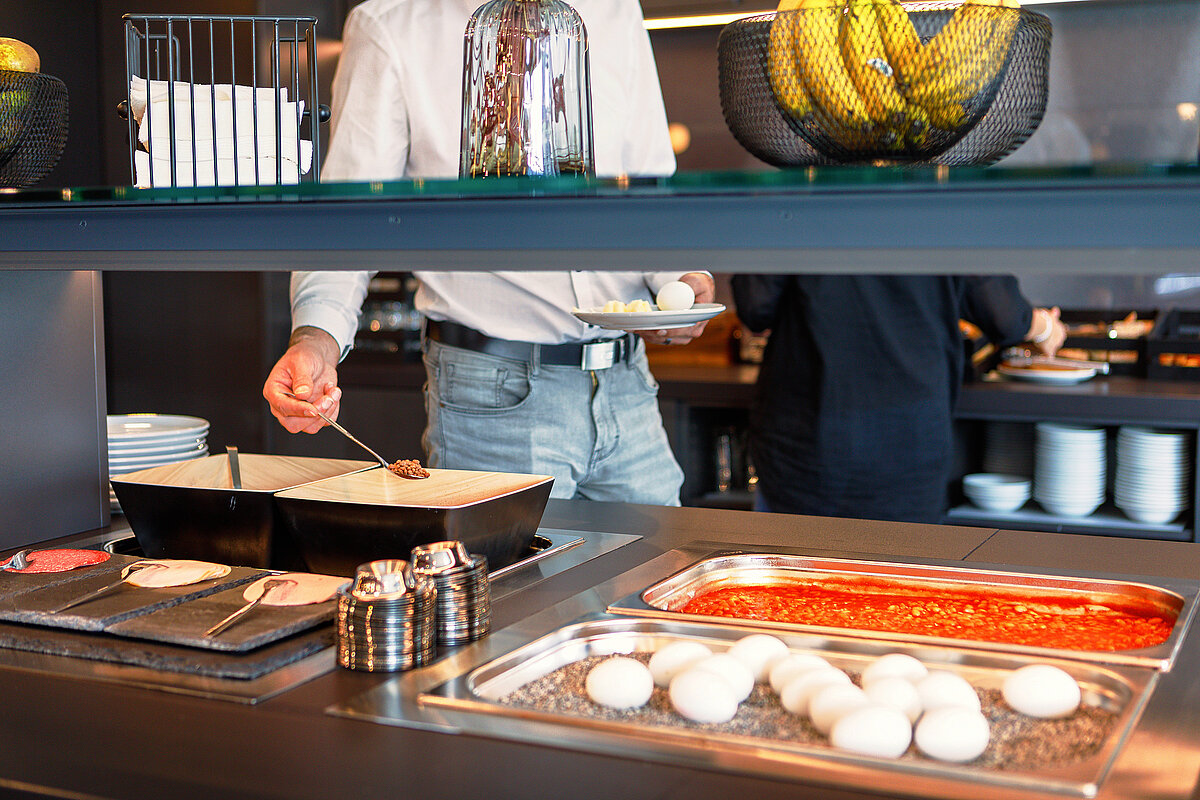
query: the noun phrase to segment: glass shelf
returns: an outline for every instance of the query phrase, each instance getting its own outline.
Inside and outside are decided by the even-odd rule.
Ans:
[[[511,178],[468,181],[433,180],[200,189],[135,189],[130,187],[0,190],[0,268],[17,269],[637,269],[706,268],[721,271],[908,273],[980,272],[1110,274],[1190,272],[1200,260],[1200,168],[1195,165],[1109,165],[1071,169],[827,167],[762,173],[683,173],[664,179]]]

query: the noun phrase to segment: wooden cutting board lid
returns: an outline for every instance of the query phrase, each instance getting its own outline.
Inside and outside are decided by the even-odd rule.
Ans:
[[[552,476],[483,471],[429,469],[430,477],[425,479],[404,479],[381,467],[363,472],[335,477],[278,493],[281,498],[382,505],[451,508],[466,506],[515,493],[553,480]]]

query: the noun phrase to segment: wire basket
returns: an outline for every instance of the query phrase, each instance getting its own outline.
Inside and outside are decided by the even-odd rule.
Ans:
[[[56,166],[65,147],[68,131],[68,93],[65,84],[57,78],[41,73],[0,70],[0,186],[18,188],[33,185]]]
[[[319,105],[314,17],[222,16],[187,16],[127,14],[125,18],[127,97],[117,110],[129,122],[130,164],[135,186],[273,185],[318,181],[320,169],[320,124],[329,119],[329,107]]]
[[[732,134],[749,152],[771,165],[782,167],[846,163],[985,165],[995,163],[1025,142],[1039,126],[1047,105],[1051,25],[1047,17],[1021,8],[964,5],[977,23],[968,38],[966,25],[957,21],[957,58],[934,58],[955,51],[942,40],[919,61],[912,53],[923,52],[954,19],[958,7],[931,3],[904,6],[916,38],[908,55],[884,59],[862,58],[871,69],[853,76],[844,66],[855,53],[872,53],[844,44],[848,13],[819,27],[803,15],[841,12],[841,8],[825,7],[747,17],[725,26],[718,41],[721,107]],[[988,46],[984,38],[1006,29],[1012,33],[1005,48]],[[868,80],[889,77],[891,85],[873,92],[858,91]],[[891,1],[870,4],[872,12],[902,8]],[[879,13],[880,25],[898,23]],[[954,69],[959,69],[957,83],[947,80]],[[862,13],[862,2],[850,6]],[[974,81],[960,78],[966,72]]]

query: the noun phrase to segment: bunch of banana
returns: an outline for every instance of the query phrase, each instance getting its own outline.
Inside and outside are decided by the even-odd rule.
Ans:
[[[1016,0],[966,0],[934,38],[924,45],[899,0],[782,0],[771,27],[768,51],[768,73],[777,103],[797,121],[814,123],[829,138],[850,151],[919,148],[927,141],[931,127],[953,130],[966,119],[965,104],[996,77],[1004,65],[1019,15],[997,9],[1020,7]]]

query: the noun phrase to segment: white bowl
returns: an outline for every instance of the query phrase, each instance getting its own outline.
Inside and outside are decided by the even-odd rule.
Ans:
[[[973,504],[985,510],[1000,512],[1016,511],[1027,502],[1031,494],[1031,483],[1029,479],[1019,476],[994,473],[975,473],[963,477],[963,492]]]

